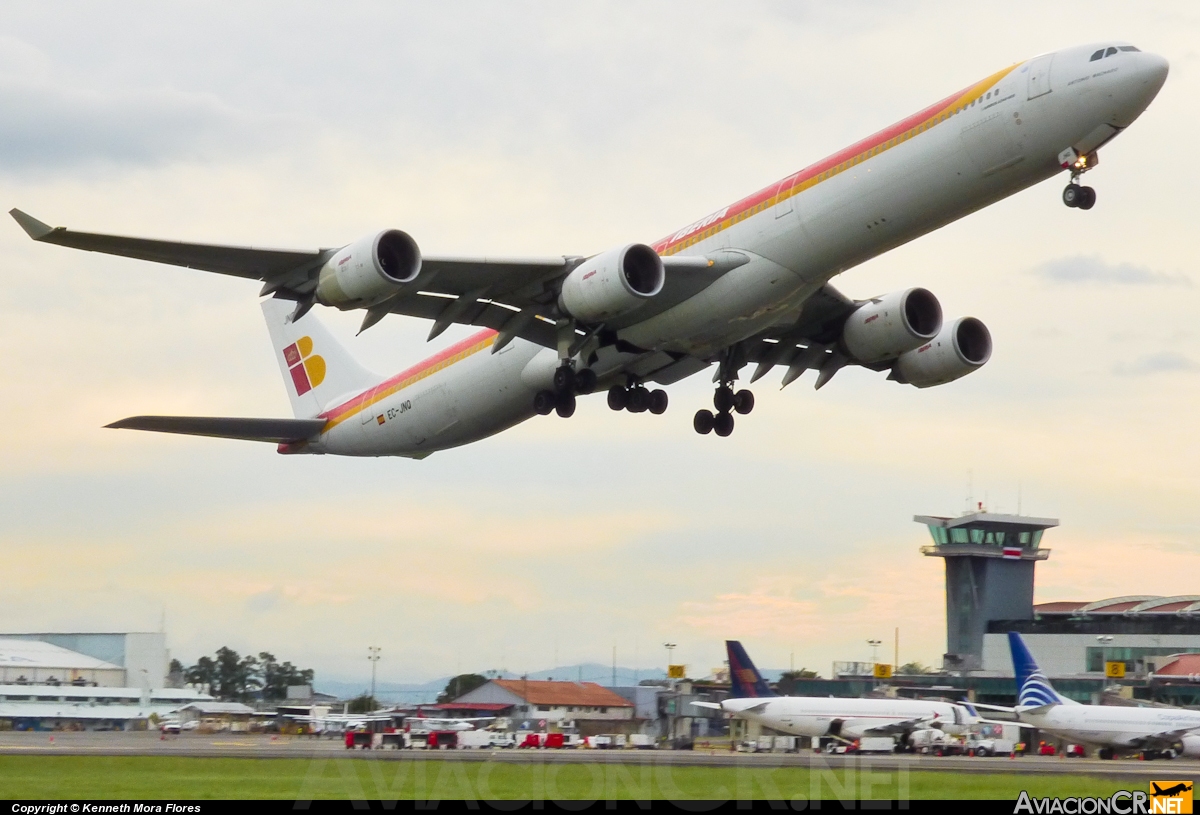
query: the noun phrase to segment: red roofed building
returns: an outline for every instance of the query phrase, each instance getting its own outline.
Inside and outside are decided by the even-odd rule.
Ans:
[[[575,682],[515,679],[494,679],[454,700],[449,705],[456,708],[465,704],[511,705],[513,718],[520,721],[530,721],[534,727],[542,721],[559,725],[569,721],[633,721],[635,706],[631,702],[609,689],[592,682]]]

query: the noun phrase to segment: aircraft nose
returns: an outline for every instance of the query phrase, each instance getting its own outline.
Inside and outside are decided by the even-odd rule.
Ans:
[[[1164,57],[1151,53],[1142,52],[1139,56],[1139,72],[1148,86],[1152,89],[1152,93],[1156,94],[1165,82],[1169,72],[1169,63]]]

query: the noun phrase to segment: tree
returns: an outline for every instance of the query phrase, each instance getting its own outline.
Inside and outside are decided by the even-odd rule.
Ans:
[[[490,680],[480,674],[469,673],[452,677],[448,682],[443,692],[438,696],[436,701],[440,704],[449,702],[485,684]]]
[[[170,674],[177,674],[181,675],[185,673],[185,668],[179,660],[174,658],[170,660],[168,672]]]
[[[776,684],[776,691],[781,695],[797,695],[796,692],[800,684],[801,680],[814,679],[819,678],[817,671],[801,668],[800,670],[783,672],[779,680]]]
[[[221,647],[213,657],[203,656],[191,667],[183,670],[185,680],[191,684],[204,687],[222,701],[247,701],[260,695],[265,700],[281,700],[286,698],[287,687],[291,685],[311,685],[315,676],[313,669],[300,669],[289,662],[279,663],[273,654],[263,651],[257,656],[250,655],[242,656],[231,648]]]
[[[897,673],[903,675],[924,675],[936,673],[935,670],[917,661],[912,661],[899,667]]]
[[[273,655],[264,651],[258,655],[262,695],[263,699],[276,701],[286,699],[288,686],[311,685],[314,677],[314,671],[310,669],[299,669],[290,662],[278,663]]]
[[[364,692],[347,703],[347,712],[356,714],[372,712],[378,708],[375,698],[368,693]]]

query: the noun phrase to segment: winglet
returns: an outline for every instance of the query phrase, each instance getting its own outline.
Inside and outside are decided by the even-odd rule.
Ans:
[[[38,241],[42,240],[51,233],[55,231],[55,229],[18,209],[14,208],[9,213],[27,233],[33,240]]]

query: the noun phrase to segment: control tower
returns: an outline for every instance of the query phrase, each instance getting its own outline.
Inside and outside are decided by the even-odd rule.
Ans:
[[[947,649],[943,661],[944,669],[954,671],[977,670],[981,667],[984,635],[990,620],[1021,620],[1033,618],[1034,569],[1037,561],[1049,559],[1050,549],[1039,548],[1044,530],[1058,526],[1058,520],[986,512],[981,509],[958,517],[914,516],[914,521],[927,525],[934,545],[921,547],[923,555],[945,558],[946,590]]]

